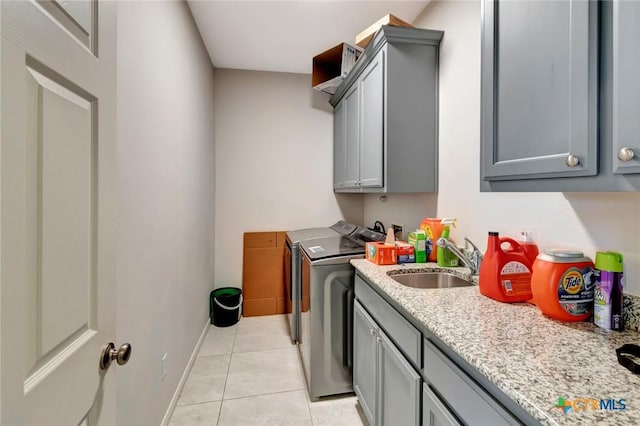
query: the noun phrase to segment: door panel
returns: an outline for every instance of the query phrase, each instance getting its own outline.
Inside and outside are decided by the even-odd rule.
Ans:
[[[344,187],[346,176],[346,171],[347,167],[346,163],[347,159],[347,155],[346,150],[347,146],[345,101],[342,101],[334,108],[334,124],[333,141],[334,139],[333,165],[334,189]]]
[[[360,181],[360,156],[359,152],[360,138],[360,132],[359,128],[360,124],[359,95],[358,84],[354,84],[348,93],[344,97],[342,102],[345,110],[346,144],[346,167],[344,188],[354,188],[358,186]]]
[[[377,326],[373,319],[369,316],[357,299],[354,303],[354,321],[353,344],[354,350],[353,373],[353,387],[365,414],[370,424],[374,426],[375,422],[374,416],[376,411],[376,374],[377,352],[376,334]]]
[[[419,426],[420,419],[421,377],[405,359],[382,330],[378,330],[379,337],[378,352],[378,399],[377,403],[378,411],[378,426],[407,425]]]
[[[114,336],[115,324],[113,319],[115,283],[114,247],[115,211],[115,5],[100,5],[92,1],[69,5],[73,10],[66,11],[60,2],[1,2],[2,36],[2,82],[1,194],[1,312],[2,338],[1,353],[3,378],[1,424],[114,424],[114,391],[111,376],[99,370],[100,349]],[[91,40],[97,41],[98,18],[101,30],[101,56],[97,59],[97,43],[92,49]],[[73,25],[84,30],[84,40]]]
[[[455,417],[431,390],[426,383],[423,386],[423,415],[422,426],[460,426],[460,424]]]
[[[54,356],[76,337],[95,326],[95,282],[91,272],[95,270],[94,256],[95,212],[93,200],[96,166],[93,157],[96,142],[91,131],[95,108],[95,98],[85,93],[77,93],[60,81],[54,73],[31,60],[27,67],[30,100],[26,119],[36,140],[28,140],[28,150],[34,153],[30,159],[33,163],[26,170],[32,175],[28,180],[36,184],[29,189],[37,197],[25,213],[36,222],[29,224],[36,232],[32,247],[36,280],[30,283],[34,288],[30,290],[35,297],[26,311],[37,314],[35,334],[37,338],[35,352],[37,359]],[[35,70],[36,66],[51,78]]]
[[[361,107],[360,168],[360,186],[365,187],[383,187],[383,152],[384,130],[383,125],[384,121],[384,67],[385,51],[381,50],[374,61],[370,63],[361,76],[360,87],[362,100]]]
[[[483,16],[482,99],[482,173],[485,180],[506,180],[571,176],[592,176],[598,173],[597,148],[597,82],[598,2],[563,0],[539,2],[533,1],[512,2],[485,0]],[[579,161],[571,167],[568,163],[569,156],[575,156]],[[544,31],[539,26],[539,22],[545,22]]]
[[[613,163],[612,168],[614,174],[623,174],[640,173],[640,120],[638,120],[638,111],[640,111],[640,85],[637,79],[637,74],[640,67],[640,54],[638,54],[638,46],[640,42],[640,2],[634,1],[614,1],[610,4],[613,9],[613,95],[612,132],[613,146],[612,159]],[[633,150],[633,158],[623,161],[617,157],[625,147]]]
[[[47,11],[52,18],[78,41],[92,52],[97,57],[97,28],[98,14],[97,0],[81,0],[65,1],[55,0],[51,1],[45,0],[37,0],[40,7]]]

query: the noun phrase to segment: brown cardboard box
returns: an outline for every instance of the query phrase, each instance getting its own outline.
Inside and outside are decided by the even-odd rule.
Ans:
[[[276,302],[276,298],[269,298],[265,299],[243,300],[243,316],[247,317],[254,316],[273,315],[277,312]]]
[[[362,48],[366,48],[372,39],[375,34],[381,26],[386,25],[398,26],[412,28],[412,25],[398,18],[391,14],[387,14],[356,36],[355,41],[358,46]]]
[[[284,260],[284,244],[286,236],[286,232],[252,232],[244,234],[243,267],[243,296],[244,300],[243,311],[243,316],[272,315],[278,313],[285,313],[286,309],[285,299]]]
[[[244,234],[244,249],[253,248],[270,248],[277,247],[277,232],[248,232]]]
[[[346,43],[342,43],[314,57],[312,67],[312,87],[317,90],[325,92],[333,95],[355,64],[362,51],[360,47],[350,45]]]

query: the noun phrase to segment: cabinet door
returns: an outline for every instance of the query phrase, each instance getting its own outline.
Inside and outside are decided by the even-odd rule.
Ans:
[[[333,185],[334,189],[338,189],[344,187],[346,176],[346,125],[346,113],[345,102],[343,101],[336,106],[334,110],[334,119],[333,138],[334,142],[333,161]]]
[[[613,145],[612,149],[613,173],[618,174],[640,173],[640,109],[640,83],[638,79],[638,72],[640,68],[640,55],[638,48],[640,41],[640,2],[634,1],[614,1],[612,5],[613,9],[613,90],[612,95],[613,99],[612,132]]]
[[[378,398],[377,405],[378,409],[376,426],[414,425],[419,426],[420,416],[421,377],[406,360],[385,334],[382,330],[378,330]]]
[[[355,83],[352,88],[345,94],[343,101],[345,113],[344,118],[345,122],[346,150],[346,157],[345,164],[346,166],[344,188],[354,188],[358,186],[359,182],[359,171],[360,167],[359,152],[359,128],[360,124],[359,105],[359,86]]]
[[[572,0],[546,1],[499,1],[483,0],[482,87],[482,177],[486,181],[579,176],[592,176],[598,173],[597,149],[598,31],[598,4],[594,1]]]
[[[461,425],[448,409],[430,389],[427,384],[423,384],[423,415],[422,426],[459,426]]]
[[[360,82],[361,97],[360,152],[360,187],[383,187],[383,150],[384,130],[383,126],[384,120],[384,65],[385,51],[381,50],[376,57],[363,72]]]
[[[376,410],[376,400],[375,396],[376,388],[376,363],[377,349],[376,334],[377,326],[374,320],[369,316],[360,303],[356,300],[354,304],[353,362],[353,387],[365,414],[370,424],[374,425],[374,418]]]

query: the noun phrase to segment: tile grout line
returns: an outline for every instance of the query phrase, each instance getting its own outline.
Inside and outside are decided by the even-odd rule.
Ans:
[[[226,391],[226,387],[229,375],[231,363],[233,358],[234,352],[235,343],[237,338],[238,330],[238,326],[235,326],[235,331],[233,341],[230,352],[229,357],[229,363],[227,367],[227,371],[225,377],[225,381],[221,398],[220,405],[217,416],[215,424],[217,426],[220,420],[221,410],[222,412],[222,406],[224,402],[224,396]]]
[[[292,392],[306,391],[306,388],[302,387],[304,388],[297,389],[293,389],[278,391],[264,393],[252,395],[241,396],[224,399],[223,401],[232,401],[240,399],[251,398],[263,396],[274,395]]]

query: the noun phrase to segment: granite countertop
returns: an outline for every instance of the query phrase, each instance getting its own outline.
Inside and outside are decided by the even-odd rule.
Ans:
[[[399,284],[386,274],[391,271],[406,272],[432,270],[447,270],[468,279],[472,276],[468,268],[440,268],[435,263],[379,266],[363,259],[350,261],[359,272],[392,301],[414,317],[415,321],[425,327],[533,417],[545,425],[624,424],[640,424],[640,376],[631,373],[617,362],[615,349],[626,343],[640,344],[640,333],[633,331],[617,332],[602,330],[590,322],[564,323],[543,316],[536,306],[524,303],[513,304],[501,303],[481,295],[477,286],[440,289],[415,289]],[[605,399],[625,399],[626,409],[613,411],[595,410],[570,410],[566,413],[556,407],[559,396],[569,401],[580,398]]]

